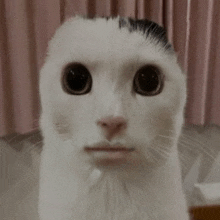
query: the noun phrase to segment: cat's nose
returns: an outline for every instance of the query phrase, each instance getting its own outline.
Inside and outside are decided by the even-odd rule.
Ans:
[[[114,137],[121,134],[127,127],[127,123],[124,117],[118,116],[116,117],[108,117],[100,119],[97,123],[97,124],[103,131],[107,139],[110,140]]]

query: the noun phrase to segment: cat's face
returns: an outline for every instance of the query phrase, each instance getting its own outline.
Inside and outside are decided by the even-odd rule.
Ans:
[[[104,166],[123,164],[137,164],[141,161],[145,163],[157,163],[163,158],[169,156],[169,151],[177,140],[183,120],[183,112],[186,96],[186,86],[185,77],[178,66],[175,55],[170,46],[166,41],[162,28],[148,21],[138,24],[131,20],[115,18],[107,20],[103,18],[90,20],[77,17],[67,22],[59,29],[50,43],[47,59],[40,76],[40,91],[42,106],[41,126],[45,139],[45,150],[57,152],[60,158],[65,157],[65,161],[71,162],[75,156],[82,158],[89,163]]]

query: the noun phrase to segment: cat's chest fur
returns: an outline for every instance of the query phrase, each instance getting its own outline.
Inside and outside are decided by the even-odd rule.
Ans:
[[[92,169],[87,173],[83,173],[87,177],[84,179],[81,174],[75,173],[71,175],[64,175],[62,170],[55,172],[51,171],[51,176],[45,171],[41,171],[47,176],[47,180],[42,181],[42,186],[41,190],[44,192],[40,206],[41,210],[45,210],[42,214],[42,219],[52,219],[57,220],[61,219],[70,220],[140,220],[161,220],[180,219],[188,219],[186,207],[181,185],[181,178],[179,174],[179,168],[178,163],[175,158],[164,166],[156,170],[150,172],[142,170],[136,170],[132,172],[122,173],[118,171],[101,171],[96,169]]]
[[[40,74],[40,92],[42,108],[41,119],[41,127],[44,138],[44,144],[41,157],[39,207],[39,215],[41,220],[158,220],[188,220],[187,208],[182,189],[180,169],[177,148],[177,143],[181,130],[186,99],[186,79],[179,66],[174,52],[167,40],[163,28],[154,23],[147,20],[136,20],[125,18],[106,18],[87,19],[75,17],[65,23],[57,32],[49,45],[48,56]]]

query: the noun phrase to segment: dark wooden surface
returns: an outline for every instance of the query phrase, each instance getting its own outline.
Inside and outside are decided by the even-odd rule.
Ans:
[[[205,206],[191,207],[189,210],[191,216],[191,220],[220,220],[220,205],[217,205],[213,206]]]

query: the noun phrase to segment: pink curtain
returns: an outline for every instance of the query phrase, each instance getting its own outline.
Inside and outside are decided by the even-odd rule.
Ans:
[[[187,52],[185,57],[186,69],[188,76],[188,94],[187,117],[187,121],[193,124],[206,124],[210,123],[220,125],[220,49],[220,1],[216,0],[205,1],[194,1],[192,0],[189,7],[188,19],[189,19],[187,46]]]
[[[0,3],[0,136],[13,133],[17,133],[24,134],[38,129],[38,122],[40,109],[39,105],[38,88],[38,74],[43,62],[48,41],[51,37],[56,29],[62,22],[75,14],[108,16],[113,15],[129,16],[139,18],[148,18],[164,26],[167,30],[169,39],[172,41],[179,57],[179,61],[182,65],[186,72],[188,77],[188,100],[186,110],[186,123],[205,125],[206,124],[215,124],[220,125],[220,101],[218,94],[220,91],[220,74],[218,74],[220,67],[220,56],[217,54],[220,49],[220,13],[217,12],[220,8],[220,1],[216,0],[204,1],[197,0],[189,1],[161,0],[104,0],[100,1],[96,0],[20,0],[12,1],[2,0]]]
[[[60,22],[60,0],[21,0],[11,1],[5,0],[0,2],[0,136],[2,136],[13,133],[17,133],[24,134],[36,130],[38,127],[39,109],[40,111],[38,92],[38,74],[39,70],[42,65],[48,40],[50,39]]]

